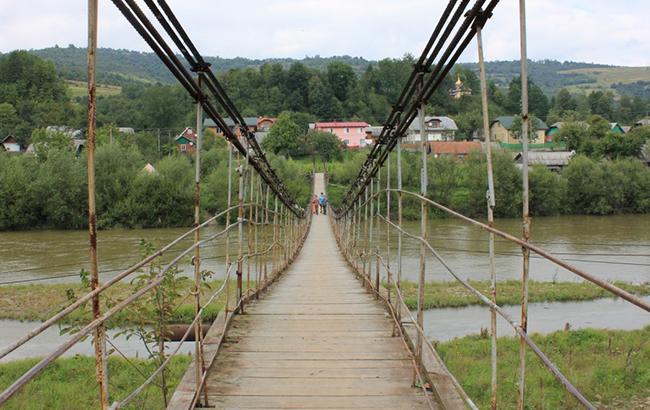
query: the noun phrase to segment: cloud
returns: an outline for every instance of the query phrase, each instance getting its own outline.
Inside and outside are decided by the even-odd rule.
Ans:
[[[400,57],[406,53],[419,55],[447,1],[413,0],[241,0],[236,2],[209,0],[168,0],[203,54],[227,57],[243,56],[252,58],[350,55],[376,59],[387,57]],[[650,27],[645,21],[650,10],[650,4],[645,0],[628,0],[613,7],[608,0],[538,0],[527,2],[528,53],[530,58],[586,61],[620,65],[650,65]],[[0,51],[4,52],[19,48],[39,48],[72,43],[79,46],[86,45],[86,4],[77,0],[60,0],[56,2],[1,0],[0,8]],[[488,60],[519,59],[518,1],[500,1],[484,32],[485,53]],[[134,31],[109,0],[100,0],[99,46],[149,51],[147,45]],[[476,51],[473,45],[462,57],[460,61],[476,61]]]

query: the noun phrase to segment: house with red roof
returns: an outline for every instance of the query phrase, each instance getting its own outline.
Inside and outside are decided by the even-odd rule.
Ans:
[[[313,128],[315,131],[328,132],[335,135],[350,148],[355,148],[364,147],[367,145],[366,138],[366,130],[369,126],[369,124],[365,122],[316,122]]]

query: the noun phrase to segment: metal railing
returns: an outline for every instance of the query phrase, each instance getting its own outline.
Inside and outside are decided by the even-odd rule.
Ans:
[[[162,256],[172,255],[171,251],[194,233],[194,240],[191,245],[173,254],[173,258],[144,285],[100,315],[84,325],[53,351],[16,380],[0,394],[0,406],[8,400],[45,368],[91,333],[148,293],[157,291],[162,286],[166,273],[184,261],[198,249],[213,245],[217,239],[224,239],[223,247],[226,264],[223,282],[205,301],[201,301],[202,275],[197,281],[192,281],[187,295],[194,296],[196,303],[195,313],[179,342],[169,354],[165,354],[166,337],[161,341],[164,360],[145,381],[126,397],[113,402],[111,408],[116,409],[127,405],[162,373],[193,331],[195,348],[194,365],[197,370],[195,403],[199,400],[210,363],[205,363],[203,357],[203,321],[205,309],[219,297],[223,299],[225,315],[243,312],[247,301],[258,296],[293,259],[304,241],[309,227],[310,218],[300,218],[282,204],[260,177],[243,164],[234,170],[230,155],[229,183],[235,174],[239,180],[238,203],[213,216],[184,233],[166,245],[83,296],[0,352],[0,358],[6,357],[49,328],[83,309],[87,302],[104,294],[114,286],[158,262]],[[197,232],[225,216],[226,227],[201,239]],[[230,260],[232,232],[237,228],[237,260]],[[102,374],[107,380],[106,365],[107,358],[105,354],[97,359],[103,370]],[[190,260],[195,268],[200,265],[200,255],[195,253]],[[231,214],[236,209],[238,213],[237,221],[231,221]],[[230,288],[235,288],[236,295],[231,295]],[[248,226],[248,232],[244,236],[244,226]],[[110,396],[110,390],[106,384],[106,394]],[[252,219],[245,218],[246,214],[253,215]],[[273,210],[269,205],[272,196]],[[207,394],[202,404],[206,405]]]
[[[401,291],[403,237],[408,237],[419,242],[419,269],[417,293],[417,316],[411,323],[416,330],[414,352],[419,365],[423,366],[423,345],[428,345],[423,329],[424,291],[426,280],[426,255],[431,254],[459,282],[483,304],[491,309],[491,408],[497,408],[497,347],[496,316],[501,316],[514,328],[520,340],[517,397],[517,409],[523,409],[525,400],[525,349],[531,349],[559,382],[585,407],[593,408],[586,398],[576,389],[527,335],[529,265],[531,252],[559,266],[649,312],[650,304],[610,283],[600,279],[535,245],[529,244],[531,220],[529,212],[528,157],[528,86],[525,0],[519,0],[519,15],[522,93],[522,205],[522,239],[517,238],[494,228],[494,209],[496,205],[493,175],[486,74],[483,53],[482,30],[499,1],[476,0],[468,11],[469,0],[450,0],[413,70],[403,90],[359,172],[335,213],[337,238],[343,253],[354,268],[361,272],[375,292],[381,293],[380,265],[385,268],[387,285],[387,302],[391,302],[391,289],[395,287],[397,297],[392,301],[395,307],[404,303]],[[486,185],[487,225],[428,199],[427,160],[428,143],[425,139],[425,105],[475,35],[477,40],[482,108],[482,121],[487,166]],[[488,232],[488,261],[491,289],[490,296],[484,295],[458,275],[428,240],[427,215],[432,206],[445,213],[469,223]],[[520,246],[522,250],[522,263],[521,322],[514,321],[496,302],[495,235]],[[421,160],[419,193],[405,191],[402,186],[401,141],[412,122],[417,119],[419,124]],[[420,235],[406,232],[402,227],[403,196],[410,196],[420,202]],[[384,245],[378,243],[373,236],[375,219],[385,224],[387,241],[384,256],[380,250]],[[397,231],[396,274],[391,267],[391,230]],[[397,189],[391,188],[390,157],[396,151],[396,177]],[[392,194],[397,195],[397,224],[391,218]],[[454,384],[468,406],[474,407],[454,378]],[[386,189],[380,187],[381,169],[386,168]],[[380,198],[385,194],[386,216],[380,214]],[[377,258],[373,285],[371,258]]]
[[[209,365],[204,362],[202,319],[206,306],[225,294],[224,312],[226,319],[244,311],[246,302],[260,293],[290,262],[299,250],[308,230],[310,220],[275,172],[248,126],[193,43],[165,0],[145,0],[146,5],[152,13],[162,30],[157,29],[134,0],[113,0],[114,4],[195,101],[197,109],[195,166],[194,227],[157,251],[102,284],[97,263],[97,230],[96,226],[94,162],[96,119],[96,61],[98,22],[98,0],[88,0],[88,209],[90,256],[90,291],[58,313],[0,352],[1,360],[46,330],[83,308],[90,301],[92,305],[92,318],[62,344],[0,393],[0,406],[7,401],[46,367],[90,333],[94,333],[95,366],[100,395],[100,408],[109,408],[109,391],[105,323],[150,292],[158,292],[168,272],[191,254],[194,276],[188,295],[193,297],[194,315],[179,344],[169,356],[165,356],[165,336],[160,332],[161,365],[136,389],[124,399],[115,401],[112,407],[119,408],[131,401],[161,374],[193,330],[195,342],[194,360],[196,388],[193,403],[198,403]],[[201,161],[204,113],[216,123],[227,142],[229,151],[227,204],[225,210],[201,223]],[[193,244],[177,253],[168,264],[133,293],[102,313],[99,297],[123,280],[155,263],[192,234]],[[224,282],[205,302],[201,302],[203,280],[200,249],[225,235],[225,263]],[[226,228],[201,240],[201,229],[225,216]],[[230,254],[231,231],[237,228],[237,259],[233,261]],[[233,267],[236,275],[235,296],[230,294]],[[235,126],[229,127],[221,113],[229,115]],[[233,168],[233,152],[237,153],[237,167]],[[238,179],[238,187],[232,184],[235,173]],[[233,194],[237,191],[237,203],[233,205]],[[204,402],[207,406],[207,395],[204,390]],[[237,216],[234,222],[232,213],[236,210]],[[165,39],[170,39],[178,52]],[[177,52],[186,60],[182,63]],[[244,236],[244,224],[248,231]]]
[[[567,378],[529,336],[525,327],[514,319],[495,301],[496,293],[485,295],[465,280],[436,249],[427,238],[426,226],[421,227],[420,235],[407,232],[402,225],[402,201],[405,196],[416,198],[422,205],[422,212],[428,213],[428,207],[434,207],[449,215],[523,248],[551,262],[644,310],[650,312],[650,303],[561,259],[545,249],[513,236],[496,228],[491,224],[486,224],[461,214],[420,194],[401,189],[390,188],[390,168],[386,167],[386,188],[379,188],[380,172],[373,178],[362,193],[364,199],[346,211],[335,215],[334,229],[341,251],[351,264],[360,274],[371,289],[379,295],[383,292],[385,301],[396,314],[397,323],[403,324],[400,307],[406,306],[401,290],[403,239],[408,238],[417,241],[424,250],[435,258],[453,278],[484,305],[504,319],[513,329],[526,346],[539,358],[542,363],[579,403],[588,408],[595,408]],[[417,332],[414,350],[415,357],[421,367],[423,349],[428,349],[436,356],[435,349],[427,338],[423,328],[424,294],[426,272],[425,259],[421,253],[419,279],[417,289],[417,301],[416,318],[406,309],[410,322]],[[373,234],[375,223],[383,222],[387,228],[385,251],[380,251],[385,247]],[[392,229],[398,236],[396,258],[397,272],[391,266],[391,248],[390,233]],[[401,149],[398,141],[396,156],[397,160],[397,185],[401,188]],[[456,379],[452,377],[457,390],[469,407],[476,408]],[[391,193],[397,196],[397,223],[393,221],[391,211]],[[386,205],[385,215],[380,213],[382,198]],[[491,358],[493,369],[498,368],[495,354]],[[492,338],[492,350],[496,352],[496,338]],[[496,323],[492,320],[491,332],[495,335]],[[525,378],[520,378],[520,382],[525,382]]]

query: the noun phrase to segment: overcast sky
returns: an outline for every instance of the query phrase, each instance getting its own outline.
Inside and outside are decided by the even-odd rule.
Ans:
[[[376,59],[401,56],[406,53],[419,55],[447,1],[440,0],[168,0],[202,53],[209,56],[261,58],[348,55]],[[527,4],[528,40],[529,58],[568,60],[632,66],[650,66],[650,0],[528,0]],[[86,45],[86,0],[0,0],[0,51],[5,52],[17,49],[42,48],[51,46]],[[502,0],[485,30],[484,37],[486,60],[518,59],[518,0]],[[109,0],[100,0],[99,45],[105,47],[149,51],[148,47],[133,30]],[[461,61],[476,61],[476,50],[467,50]]]

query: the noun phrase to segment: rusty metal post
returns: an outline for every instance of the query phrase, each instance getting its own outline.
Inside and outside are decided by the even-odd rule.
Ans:
[[[523,209],[522,211],[523,225],[523,241],[528,242],[530,237],[529,194],[528,171],[528,145],[529,123],[528,100],[528,76],[527,53],[525,0],[519,0],[519,4],[521,67],[521,91],[522,113],[522,194]],[[524,333],[527,333],[528,315],[528,291],[530,252],[528,248],[522,247],[523,258],[522,277],[521,314],[521,326]],[[526,344],[524,337],[520,337],[520,358],[518,396],[517,408],[521,410],[524,408],[525,396],[525,382],[526,364],[525,360]]]
[[[368,188],[366,185],[364,188],[364,246],[363,255],[364,253],[363,262],[363,274],[367,276],[368,275],[366,267],[367,254],[367,250],[369,245],[368,217]]]
[[[202,101],[198,98],[196,110],[196,128],[197,142],[195,154],[195,167],[194,228],[197,228],[194,233],[194,244],[195,244],[193,260],[194,270],[194,282],[192,292],[194,296],[194,310],[195,316],[199,314],[201,307],[200,301],[201,285],[201,277],[200,246],[198,246],[200,239],[200,198],[201,158],[203,131],[203,112]],[[203,354],[202,337],[202,320],[198,319],[195,323],[194,327],[195,337],[195,366],[196,388],[199,394],[202,389],[201,383],[205,369]],[[198,78],[199,92],[202,88],[203,73],[199,72]],[[204,391],[204,399],[207,406],[207,392]]]
[[[282,205],[282,241],[284,244],[284,262],[282,265],[282,270],[286,267],[289,262],[289,246],[288,221],[289,217],[287,207],[284,205]]]
[[[427,151],[428,139],[425,128],[425,104],[421,101],[418,111],[418,118],[420,131],[421,149],[421,156],[420,183],[421,181],[420,194],[425,198],[427,194]],[[417,322],[421,329],[424,329],[424,301],[426,258],[426,248],[423,242],[420,245],[420,263],[418,287],[417,308]],[[421,215],[420,236],[424,241],[427,237],[427,202],[421,199]],[[423,335],[419,332],[417,333],[416,354],[418,364],[422,364],[422,355]],[[423,73],[419,73],[419,89],[422,90],[423,84]]]
[[[244,307],[242,302],[243,292],[243,232],[244,210],[244,196],[245,184],[244,180],[246,169],[246,165],[242,163],[240,155],[238,155],[238,176],[239,180],[238,199],[238,254],[237,269],[236,273],[237,277],[237,296],[235,306],[239,306],[237,310],[240,313],[244,313]]]
[[[272,266],[273,270],[271,271],[275,274],[277,269],[278,261],[278,252],[279,236],[278,213],[278,197],[274,195],[274,203],[273,226],[273,237],[274,247],[272,253],[272,259],[273,257]]]
[[[358,250],[360,246],[361,237],[362,217],[362,201],[361,194],[358,198],[357,205],[357,226],[356,231],[355,248]],[[359,267],[359,266],[362,261],[358,260],[358,258],[354,258],[358,261],[356,267],[358,271]],[[365,271],[365,266],[364,268],[364,273]]]
[[[391,304],[391,297],[392,275],[390,267],[390,257],[391,253],[390,240],[390,231],[391,227],[388,222],[386,225],[386,266],[387,274],[388,294],[387,292],[388,299],[388,303]],[[387,160],[386,177],[386,218],[389,223],[391,220],[391,194],[390,190],[391,186],[390,182],[391,176],[391,156],[390,152]]]
[[[269,204],[270,188],[267,184],[265,192],[265,208],[264,235],[264,240],[266,245],[268,243],[269,231],[268,233],[269,227]],[[263,258],[264,262],[264,281],[268,280],[268,262],[269,258],[266,252]]]
[[[232,145],[227,141],[227,145],[229,154],[228,159],[228,185],[227,200],[226,223],[226,228],[231,224],[231,213],[230,209],[232,205]],[[231,263],[230,256],[230,230],[226,231],[225,244],[225,260],[226,272],[228,272]],[[229,311],[230,295],[230,282],[229,278],[225,288],[226,298],[225,308],[226,317]]]
[[[258,254],[259,246],[258,248],[259,236],[259,209],[261,205],[261,184],[262,186],[261,178],[258,178],[255,191],[255,201],[254,199],[255,213],[254,217],[255,223],[253,228],[254,230],[253,247],[255,255],[254,263],[255,271],[255,280],[256,282],[255,287],[256,291],[259,290],[261,276],[260,261],[260,257]],[[259,299],[259,294],[256,294],[256,299]]]
[[[87,61],[88,81],[87,85],[88,95],[87,118],[87,171],[88,193],[88,218],[89,240],[90,283],[92,291],[99,287],[99,276],[97,258],[97,233],[96,210],[95,181],[95,151],[96,129],[96,61],[98,25],[98,0],[88,0],[88,40]],[[105,337],[105,329],[102,325],[97,327],[94,333],[94,341],[96,376],[100,391],[100,405],[101,409],[107,409],[109,401],[108,392],[107,367]],[[101,315],[99,294],[92,298],[93,319],[97,319]]]
[[[369,233],[367,249],[368,261],[368,279],[372,281],[372,261],[371,256],[373,251],[374,231],[374,212],[375,208],[374,189],[374,181],[371,177],[370,184],[370,200],[369,198],[370,206]]]
[[[255,198],[254,180],[256,175],[251,166],[248,173],[249,181],[249,191],[248,202],[250,203],[248,212],[247,247],[248,256],[246,259],[247,274],[246,281],[246,289],[247,295],[250,288],[250,282],[251,260],[250,256],[253,252],[253,242],[254,236],[253,232],[254,228],[254,208],[256,207]]]
[[[401,288],[402,264],[402,243],[403,239],[402,230],[402,215],[403,211],[402,194],[402,174],[401,151],[401,138],[398,138],[397,144],[396,165],[397,169],[396,171],[398,195],[397,197],[398,201],[398,225],[400,228],[398,231],[397,260],[397,275],[396,284],[397,288]]]
[[[478,55],[480,74],[481,95],[482,107],[483,132],[486,146],[486,153],[488,185],[487,198],[487,207],[488,225],[494,228],[494,218],[495,196],[491,147],[491,140],[489,122],[489,115],[487,91],[487,85],[483,51],[482,32],[482,25],[480,22],[476,27]],[[491,332],[491,409],[496,410],[497,406],[497,323],[496,310],[491,307],[490,318]],[[496,278],[495,259],[494,234],[490,231],[488,248],[489,254],[489,270],[491,285],[491,299],[496,305]]]

